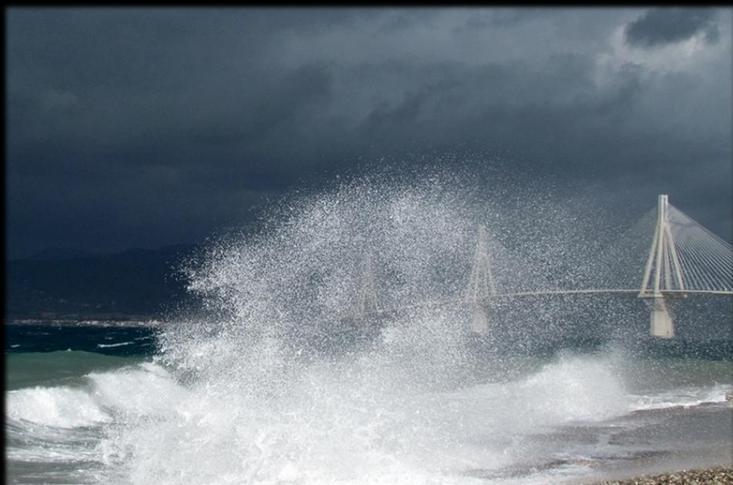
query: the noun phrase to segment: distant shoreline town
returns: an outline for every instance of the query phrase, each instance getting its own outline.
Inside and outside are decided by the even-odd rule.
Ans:
[[[93,318],[86,317],[82,318],[49,318],[37,319],[31,318],[11,319],[5,318],[4,325],[40,325],[79,326],[112,327],[158,327],[163,321],[159,319],[141,317],[133,318],[129,317],[117,318]]]

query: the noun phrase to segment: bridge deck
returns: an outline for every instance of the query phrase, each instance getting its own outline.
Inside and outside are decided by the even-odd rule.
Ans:
[[[639,294],[641,290],[637,289],[588,289],[566,290],[542,290],[522,292],[503,293],[494,295],[493,297],[511,297],[532,296],[551,295],[574,294],[591,294],[614,293],[634,293]],[[723,295],[733,295],[733,291],[709,290],[663,290],[659,293],[663,295],[669,294],[673,295],[686,294],[700,294]],[[654,296],[650,294],[649,297]]]
[[[562,295],[597,294],[616,294],[639,295],[641,289],[625,289],[609,288],[607,289],[586,289],[564,290],[538,290],[517,292],[501,293],[494,294],[487,298],[483,298],[476,302],[478,304],[485,304],[492,300],[506,298],[517,298],[539,296],[558,296]],[[368,312],[368,314],[384,315],[389,313],[407,310],[413,308],[448,307],[458,305],[469,305],[473,303],[457,299],[451,299],[449,300],[440,300],[426,301],[402,306],[398,308],[386,309]],[[660,292],[662,296],[712,295],[727,296],[733,296],[733,291],[701,290],[664,290]],[[643,298],[654,298],[653,294],[649,293]]]

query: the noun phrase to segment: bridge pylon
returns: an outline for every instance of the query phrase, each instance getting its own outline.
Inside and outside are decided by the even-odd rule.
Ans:
[[[488,241],[488,234],[485,225],[479,225],[478,230],[478,237],[473,259],[472,267],[464,301],[468,304],[472,306],[473,312],[471,326],[471,330],[476,333],[484,335],[488,332],[489,323],[488,306],[491,297],[496,295],[496,289],[492,275]]]
[[[376,282],[374,271],[373,262],[371,253],[367,252],[362,262],[360,275],[358,283],[358,292],[356,296],[356,301],[353,309],[355,318],[362,318],[368,314],[378,312],[379,308],[377,299]]]
[[[683,272],[675,242],[670,229],[668,215],[668,196],[663,194],[658,196],[657,221],[652,243],[646,264],[639,294],[639,298],[646,298],[651,300],[650,332],[652,336],[664,338],[672,338],[675,334],[673,318],[665,299],[665,291],[674,291],[678,293],[685,290],[685,285]]]

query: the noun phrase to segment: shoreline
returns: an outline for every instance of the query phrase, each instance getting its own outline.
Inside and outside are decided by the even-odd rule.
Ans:
[[[683,469],[678,471],[656,474],[645,475],[629,478],[589,482],[585,485],[650,485],[673,484],[709,484],[724,485],[733,484],[733,464],[726,466],[714,466],[705,468]]]
[[[614,453],[598,462],[587,464],[595,471],[584,477],[572,478],[566,483],[580,485],[644,485],[667,484],[733,484],[733,444],[731,437],[733,410],[730,400],[686,408],[680,407],[652,411],[629,417],[637,424],[615,434],[608,442],[620,447],[618,454]]]
[[[146,327],[155,328],[160,326],[164,320],[161,318],[154,318],[129,319],[48,319],[7,319],[3,322],[4,326],[10,326],[14,325],[21,326],[46,325],[64,327],[78,327],[85,326],[105,328],[110,327],[122,328],[123,327]]]

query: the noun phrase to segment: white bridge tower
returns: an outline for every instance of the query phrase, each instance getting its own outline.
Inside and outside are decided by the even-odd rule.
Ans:
[[[377,299],[376,282],[371,253],[367,252],[362,262],[361,271],[357,296],[354,308],[354,316],[358,318],[362,318],[368,314],[378,312],[379,310]]]
[[[478,238],[476,248],[474,254],[472,267],[468,285],[466,290],[465,303],[471,305],[473,309],[471,328],[473,332],[484,335],[488,332],[489,323],[488,306],[491,297],[496,296],[496,290],[491,269],[488,240],[488,234],[484,225],[480,225],[478,229]]]
[[[650,332],[652,336],[664,338],[671,338],[675,335],[673,318],[666,303],[664,291],[674,291],[684,295],[685,285],[681,264],[669,224],[668,213],[668,195],[658,195],[657,221],[655,232],[646,265],[639,295],[640,298],[647,298],[651,300],[651,309]]]

